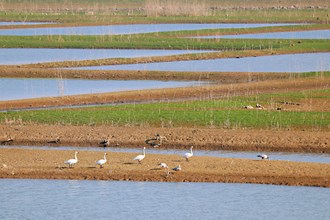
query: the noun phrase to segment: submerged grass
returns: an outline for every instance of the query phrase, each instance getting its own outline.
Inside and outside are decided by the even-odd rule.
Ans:
[[[297,111],[276,111],[275,109],[257,110],[251,110],[243,109],[243,106],[258,103],[270,106],[276,106],[282,101],[292,100],[319,99],[329,99],[330,95],[330,89],[324,90],[314,90],[302,92],[293,92],[287,93],[258,95],[246,97],[234,97],[226,99],[198,101],[174,102],[162,103],[142,104],[120,105],[114,106],[92,107],[73,109],[41,110],[12,112],[12,111],[0,113],[0,121],[3,123],[7,121],[18,120],[24,122],[51,124],[90,125],[98,125],[102,124],[114,126],[145,126],[168,127],[202,127],[247,128],[284,129],[329,129],[330,119],[330,111],[310,111],[305,110]]]

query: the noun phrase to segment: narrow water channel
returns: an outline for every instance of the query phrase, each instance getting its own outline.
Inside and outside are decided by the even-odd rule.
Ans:
[[[299,153],[277,152],[265,152],[270,158],[270,160],[277,160],[301,162],[329,163],[330,163],[330,154],[312,153]],[[140,153],[141,149],[136,148],[116,147],[110,147],[106,148],[100,147],[84,147],[62,146],[17,146],[13,145],[9,146],[1,146],[0,144],[0,148],[18,148],[33,149],[56,150],[84,151],[93,151],[110,152],[108,157],[111,157],[111,152],[121,152]],[[235,151],[226,151],[218,150],[220,151],[206,150],[194,150],[194,156],[207,156],[225,158],[237,158],[244,159],[259,160],[257,155],[264,152]],[[189,149],[186,150],[176,149],[147,148],[146,154],[168,154],[181,156],[185,153],[189,151]]]

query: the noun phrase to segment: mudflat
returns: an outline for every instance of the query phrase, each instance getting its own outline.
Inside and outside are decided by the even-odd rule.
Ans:
[[[108,152],[108,162],[101,169],[95,162],[103,157],[104,152],[83,151],[79,151],[78,158],[78,163],[71,169],[63,162],[74,157],[74,151],[48,150],[12,149],[1,148],[0,151],[0,178],[22,178],[55,179],[121,180],[130,181],[202,182],[220,182],[274,184],[280,185],[309,186],[330,187],[330,164],[306,163],[282,161],[234,159],[194,156],[188,162],[179,155],[164,155],[148,154],[148,148],[146,151],[146,157],[140,164],[132,159],[138,154],[128,153],[118,153]],[[169,173],[158,165],[161,161],[165,163],[169,166]],[[182,171],[174,171],[172,168],[181,164]]]
[[[20,145],[24,145],[43,146],[47,145],[54,146],[92,146],[97,147],[101,139],[110,139],[110,147],[134,147],[132,148],[147,146],[145,140],[152,138],[157,134],[164,136],[168,139],[163,142],[160,148],[188,149],[191,145],[200,150],[223,150],[246,151],[269,152],[302,152],[325,153],[330,153],[330,135],[329,131],[298,131],[251,129],[232,129],[210,128],[163,128],[141,127],[113,127],[104,125],[98,126],[91,126],[85,125],[81,126],[63,125],[49,125],[36,124],[16,125],[0,125],[0,142],[10,139],[14,140],[9,144]],[[60,138],[59,142],[55,144],[49,144],[58,138]]]

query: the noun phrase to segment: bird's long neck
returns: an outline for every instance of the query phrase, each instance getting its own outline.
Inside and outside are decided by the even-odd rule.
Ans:
[[[104,160],[106,160],[106,154],[104,154]]]
[[[190,148],[191,154],[193,154],[193,153],[192,149],[194,148]]]
[[[143,154],[145,157],[145,149],[143,149]]]
[[[75,160],[79,160],[77,158],[77,153],[75,153]]]

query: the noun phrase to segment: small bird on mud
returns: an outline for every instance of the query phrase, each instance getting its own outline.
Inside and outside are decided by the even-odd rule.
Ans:
[[[59,144],[60,142],[60,137],[58,137],[54,140],[49,141],[46,143],[50,143]]]
[[[190,152],[184,154],[183,156],[186,160],[187,161],[189,162],[189,158],[193,156],[193,150],[192,152],[193,146],[190,147]]]
[[[161,168],[168,168],[168,165],[165,163],[160,163],[159,166],[160,164]]]
[[[109,146],[110,144],[110,140],[108,139],[103,139],[105,140],[101,140],[99,143],[100,146],[105,147]]]
[[[107,161],[106,157],[107,153],[105,153],[104,156],[104,158],[97,161],[96,164],[101,166],[99,167],[102,168],[103,168],[103,166]]]
[[[167,176],[169,175],[169,168],[167,164],[165,163],[161,163],[159,164],[162,169],[163,167]]]
[[[141,163],[141,162],[145,157],[145,149],[146,149],[144,146],[143,150],[143,154],[141,155],[136,156],[133,160],[137,160],[139,163],[140,165]]]
[[[181,171],[181,166],[179,165],[173,168],[172,169],[172,170],[177,171]]]
[[[78,160],[77,156],[78,152],[75,152],[75,158],[74,159],[70,159],[64,162],[64,163],[69,165],[69,168],[72,168],[74,164],[75,164],[79,161]]]
[[[257,155],[258,158],[259,156],[262,160],[266,159],[269,159],[269,156],[265,154],[260,154],[262,155]]]

